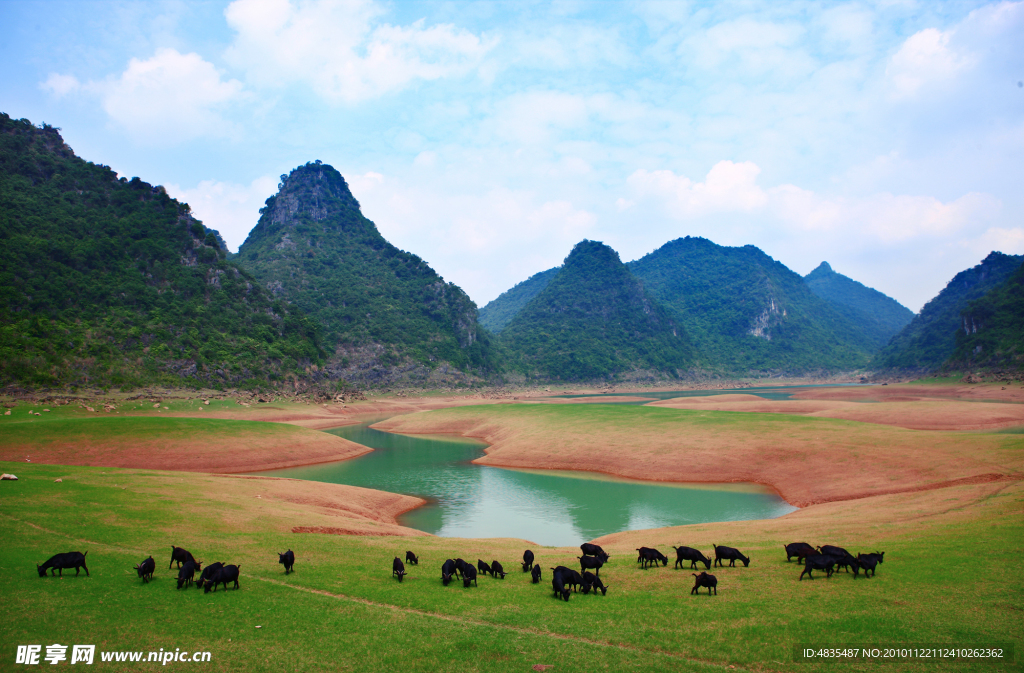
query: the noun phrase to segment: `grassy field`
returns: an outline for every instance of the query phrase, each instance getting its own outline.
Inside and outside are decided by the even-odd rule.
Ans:
[[[0,527],[7,542],[0,554],[0,588],[8,608],[0,633],[4,647],[0,669],[11,670],[17,644],[96,644],[98,650],[208,650],[214,659],[202,669],[230,671],[524,671],[536,664],[554,665],[556,671],[684,669],[792,670],[791,648],[794,643],[1021,643],[1023,492],[1019,484],[951,489],[948,512],[914,515],[914,496],[902,496],[893,525],[881,524],[867,501],[848,505],[826,525],[841,539],[845,527],[886,551],[886,561],[871,580],[843,575],[798,583],[799,566],[785,561],[780,542],[803,532],[820,535],[825,524],[802,511],[803,519],[713,524],[640,533],[607,545],[614,557],[601,575],[611,587],[608,596],[573,596],[567,604],[551,596],[549,581],[535,586],[519,571],[502,580],[480,577],[479,588],[441,587],[438,568],[445,557],[498,560],[515,572],[524,546],[520,541],[299,535],[288,532],[299,514],[287,508],[256,507],[260,481],[232,480],[238,496],[234,502],[204,497],[210,477],[179,473],[3,463],[0,469],[18,472],[19,481],[0,483]],[[633,550],[639,538],[698,546],[710,552],[711,541],[742,547],[753,559],[751,567],[716,569],[720,595],[692,597],[690,570],[638,569]],[[212,594],[174,589],[174,572],[167,569],[172,544],[188,547],[202,560],[241,564],[241,590]],[[39,579],[34,567],[56,552],[87,551],[91,576]],[[390,577],[390,559],[408,549],[418,552],[422,562],[401,585]],[[533,548],[550,578],[549,566],[573,562],[578,549]],[[157,563],[156,579],[144,586],[131,567],[152,553]],[[296,571],[286,578],[274,552],[296,550]],[[1019,666],[943,664],[942,670],[1016,670]],[[140,665],[103,663],[102,670],[133,670]],[[901,664],[899,670],[934,670],[935,664]],[[799,664],[806,670],[829,670],[823,664]],[[936,502],[921,500],[925,510],[935,510]]]
[[[551,596],[550,566],[575,564],[578,548],[533,547],[546,580],[535,586],[519,570],[523,541],[292,533],[294,527],[334,527],[348,515],[310,486],[310,499],[299,497],[303,482],[238,478],[185,472],[0,462],[0,471],[17,473],[19,482],[0,481],[0,592],[8,609],[0,628],[0,670],[26,670],[13,664],[17,645],[95,644],[98,651],[204,650],[212,653],[211,663],[171,663],[172,668],[223,671],[526,671],[543,664],[557,671],[835,670],[834,663],[793,663],[793,645],[1013,644],[1016,663],[931,662],[888,664],[886,670],[1018,671],[1024,632],[1024,484],[1017,478],[823,503],[774,520],[720,523],[614,534],[600,540],[613,559],[600,573],[610,588],[607,596],[573,595],[568,604]],[[745,418],[753,414],[699,414],[637,406],[497,406],[548,440],[552,451],[566,451],[583,434],[593,455],[612,424],[631,424],[646,437],[669,434],[678,442],[677,462],[688,460],[678,419],[689,415],[692,436],[769,430],[792,441],[811,434],[819,442],[850,441],[852,422],[797,417]],[[637,566],[635,547],[653,545],[672,557],[671,545],[688,545],[712,552],[712,543],[736,546],[752,557],[751,567],[717,568],[718,596],[691,596],[692,571]],[[782,545],[796,541],[839,544],[853,552],[886,551],[885,562],[871,580],[843,574],[798,582],[801,567],[786,562]],[[172,545],[185,546],[201,560],[241,564],[240,591],[175,590],[175,571],[167,569]],[[1020,434],[1004,433],[945,433],[975,460],[1018,465],[1024,446]],[[505,580],[480,577],[478,587],[441,586],[439,567],[445,558],[500,560],[511,573]],[[86,551],[91,576],[39,579],[35,568],[54,553]],[[391,577],[391,558],[413,549],[422,561],[401,585]],[[105,428],[95,439],[133,435],[117,422],[170,420],[91,417],[89,427]],[[899,446],[904,437],[937,435],[882,427],[863,446]],[[157,563],[155,580],[144,585],[131,567],[151,554]],[[495,431],[507,432],[514,424],[497,427],[488,407],[450,411],[463,420],[483,415]],[[285,576],[275,553],[290,548],[296,552],[295,573]],[[97,653],[96,670],[130,671],[159,664],[102,663]],[[861,463],[836,454],[837,475],[857,470]],[[0,416],[0,446],[19,430]],[[842,663],[843,670],[877,670],[876,663]],[[377,505],[351,503],[352,512]],[[46,424],[74,420],[54,415]]]

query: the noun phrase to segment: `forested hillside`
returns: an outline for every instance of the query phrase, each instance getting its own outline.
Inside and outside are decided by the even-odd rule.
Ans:
[[[685,373],[693,361],[693,352],[685,332],[629,272],[614,250],[600,242],[586,240],[577,244],[548,284],[519,311],[500,334],[516,365],[530,378],[561,381],[590,381],[604,379],[677,377]]]
[[[444,281],[418,256],[398,249],[382,237],[373,222],[363,216],[342,175],[329,165],[311,161],[282,177],[278,193],[267,200],[258,222],[240,248],[237,261],[277,297],[305,311],[322,330],[324,343],[332,355],[329,367],[333,376],[360,383],[389,382],[398,369],[452,367],[487,375],[498,371],[500,360],[487,332],[478,326],[476,306],[458,286]]]
[[[688,237],[669,242],[657,250],[628,265],[652,296],[664,304],[689,335],[698,353],[698,364],[703,368],[735,374],[770,372],[791,375],[855,370],[867,365],[870,349],[868,341],[857,326],[810,290],[802,277],[753,246],[723,247],[702,238]]]
[[[963,324],[962,314],[969,311],[973,301],[981,300],[985,295],[1007,281],[1021,265],[1024,257],[992,252],[978,265],[957,274],[938,295],[924,306],[921,311],[872,361],[873,368],[880,371],[895,370],[910,372],[932,371],[937,369],[957,351],[957,335]],[[979,315],[987,315],[982,304],[978,304]],[[1000,302],[986,305],[994,309]],[[980,340],[976,345],[985,345]],[[997,320],[997,325],[1005,321]]]
[[[500,332],[525,305],[547,286],[557,273],[561,267],[557,267],[537,273],[503,293],[498,297],[479,310],[479,323],[495,334]]]
[[[119,178],[110,168],[81,160],[64,142],[57,128],[13,119],[0,112],[0,383],[28,386],[115,386],[127,388],[152,383],[259,386],[280,384],[288,377],[304,377],[307,369],[323,360],[316,324],[263,289],[250,276],[225,259],[226,253],[219,236],[191,216],[189,207],[139,179]]]
[[[979,299],[971,301],[961,313],[961,325],[956,334],[956,349],[945,365],[945,369],[1002,369],[1019,370],[1024,368],[1024,263],[1003,283],[995,287]]]
[[[889,340],[913,319],[914,313],[895,300],[880,292],[835,271],[826,262],[823,262],[803,279],[814,294],[828,302],[833,308],[861,330],[867,344],[871,350],[878,350],[887,344]]]

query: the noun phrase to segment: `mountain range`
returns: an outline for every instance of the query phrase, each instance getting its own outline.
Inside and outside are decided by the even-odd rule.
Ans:
[[[126,389],[156,382],[170,385],[340,389],[349,386],[412,385],[430,387],[495,382],[671,380],[693,376],[808,375],[855,371],[916,372],[984,367],[1022,369],[1022,257],[993,252],[980,265],[962,272],[916,316],[896,301],[837,272],[824,262],[804,278],[753,246],[727,247],[693,236],[671,241],[640,259],[624,264],[614,250],[596,240],[577,243],[560,266],[531,276],[479,310],[462,289],[443,280],[424,260],[389,243],[363,214],[340,172],[319,161],[306,163],[284,176],[237,255],[229,255],[219,234],[193,217],[189,207],[137,177],[129,180],[76,156],[55,128],[0,116],[0,384],[33,387],[116,386]]]

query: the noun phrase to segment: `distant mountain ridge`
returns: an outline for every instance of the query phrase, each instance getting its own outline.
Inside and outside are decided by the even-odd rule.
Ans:
[[[913,319],[914,313],[895,300],[880,292],[834,271],[827,262],[822,262],[816,269],[803,278],[813,293],[831,304],[833,308],[861,329],[864,334],[870,350],[875,351],[885,346],[889,340]]]
[[[726,373],[744,375],[762,372],[790,375],[856,370],[867,364],[870,350],[866,339],[857,326],[810,290],[803,278],[754,246],[724,247],[703,238],[685,237],[671,242],[627,265],[653,296],[664,304],[688,332],[697,350],[699,366]]]
[[[323,361],[317,328],[298,310],[279,301],[258,286],[254,278],[227,260],[221,236],[192,217],[188,206],[138,178],[119,178],[109,167],[82,160],[65,144],[57,128],[13,119],[0,112],[0,383],[26,386],[68,387],[81,386],[130,388],[152,384],[205,386],[220,385],[253,387],[279,385],[286,377],[308,382],[307,370]]]
[[[972,304],[1007,281],[1024,261],[1024,256],[1008,255],[993,251],[979,264],[956,275],[939,294],[925,305],[917,316],[902,330],[873,358],[872,368],[881,371],[894,371],[917,373],[938,370],[957,350],[957,333],[961,328],[963,311],[970,312]]]
[[[682,375],[693,360],[692,348],[684,331],[630,273],[614,250],[600,242],[584,240],[576,245],[542,290],[526,303],[501,332],[501,339],[513,361],[530,378],[570,381],[615,380],[625,378],[676,378]]]
[[[476,306],[458,286],[444,281],[418,256],[398,249],[382,237],[373,222],[364,217],[341,174],[328,164],[310,162],[283,176],[277,194],[267,199],[259,220],[239,250],[236,260],[278,297],[302,309],[321,326],[326,347],[334,354],[329,368],[333,376],[366,384],[389,381],[397,369],[416,370],[421,378],[437,367],[471,370],[484,375],[496,372],[500,361],[487,333],[478,326]]]
[[[1024,369],[1024,263],[1005,280],[980,298],[970,301],[960,314],[960,327],[956,333],[956,348],[944,365],[944,369],[1004,369],[1019,370]]]
[[[479,310],[479,323],[492,332],[499,333],[528,302],[545,288],[558,272],[561,267],[556,267],[537,273],[508,290]]]

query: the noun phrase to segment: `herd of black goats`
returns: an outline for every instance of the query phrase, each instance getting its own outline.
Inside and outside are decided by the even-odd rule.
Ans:
[[[860,554],[855,558],[843,548],[827,545],[816,548],[805,542],[786,544],[787,563],[794,557],[804,562],[804,569],[799,578],[803,579],[804,574],[813,579],[812,570],[824,570],[829,579],[837,569],[853,570],[855,579],[862,568],[866,577],[873,576],[877,565],[883,562],[884,552]],[[608,587],[599,577],[600,568],[611,558],[599,545],[585,543],[580,546],[583,555],[578,558],[582,572],[563,566],[552,567],[552,586],[554,595],[568,601],[571,591],[606,595]],[[465,589],[476,583],[478,573],[504,579],[507,574],[500,562],[478,560],[476,567],[460,558],[447,560],[442,564],[441,579],[446,587],[455,576],[461,579]],[[697,563],[702,562],[709,571],[713,565],[724,567],[724,560],[733,568],[738,559],[747,568],[751,559],[732,547],[714,545],[715,561],[693,548],[672,546],[677,556],[674,568],[678,569],[689,561],[691,570],[699,570]],[[664,568],[669,559],[655,548],[640,547],[637,560],[644,568],[661,563]],[[703,572],[691,574],[697,579],[690,595],[697,594],[702,587],[706,587],[709,595],[717,595],[717,576]],[[539,583],[542,577],[541,565],[534,563],[535,555],[531,549],[523,553],[522,571],[531,573],[533,583]],[[406,551],[405,563],[397,556],[393,560],[392,573],[401,583],[406,573],[405,564],[418,565],[419,561],[413,551]]]
[[[171,560],[169,564],[169,571],[177,561],[178,566],[177,589],[193,585],[197,588],[204,588],[204,593],[215,592],[218,585],[223,584],[226,591],[229,583],[233,583],[235,589],[239,589],[239,575],[240,565],[228,565],[218,562],[202,567],[202,561],[196,560],[190,552],[180,547],[172,546]],[[89,575],[84,553],[76,552],[69,552],[54,555],[42,565],[37,565],[37,571],[40,577],[45,577],[49,569],[51,577],[57,571],[61,578],[63,569],[75,569],[77,577],[81,568]],[[145,584],[152,578],[155,571],[155,562],[152,555],[133,567]],[[294,564],[294,553],[289,550],[279,556],[279,563],[284,564],[286,574],[290,573]],[[197,572],[201,573],[198,580],[194,579]]]
[[[884,559],[884,551],[854,556],[842,548],[830,545],[814,547],[804,541],[785,545],[787,563],[794,557],[805,564],[799,580],[805,575],[813,579],[812,570],[825,571],[828,579],[838,569],[852,570],[855,579],[862,568],[866,577],[874,576],[876,568]],[[570,591],[606,595],[608,587],[598,576],[601,567],[611,558],[599,545],[585,543],[580,546],[583,555],[578,558],[582,573],[564,566],[551,567],[554,596],[569,600]],[[232,581],[237,590],[240,566],[214,563],[204,567],[185,549],[173,546],[169,569],[178,562],[177,589],[193,584],[208,593],[222,583],[225,590]],[[445,587],[457,576],[466,588],[476,583],[478,573],[504,579],[507,574],[500,562],[479,560],[476,567],[460,559],[446,559],[441,568],[442,582]],[[714,545],[715,561],[693,548],[672,546],[677,555],[675,569],[689,562],[691,570],[699,570],[697,563],[703,563],[707,571],[714,565],[724,567],[724,560],[733,568],[738,559],[747,568],[751,560],[736,548]],[[56,554],[36,569],[40,577],[59,571],[61,578],[63,569],[84,569],[89,576],[84,554],[77,552]],[[645,568],[660,563],[667,567],[668,558],[656,549],[641,546],[637,560]],[[522,571],[531,573],[533,584],[540,583],[542,572],[531,549],[523,553]],[[702,586],[717,595],[717,578],[703,571],[692,575],[697,579],[690,595],[697,594]],[[155,561],[151,556],[133,567],[145,584],[151,579],[155,570]],[[287,575],[291,572],[295,561],[294,553],[289,550],[278,555]],[[391,572],[401,583],[407,572],[403,561],[395,556]],[[419,560],[413,552],[407,550],[405,562],[418,566]],[[201,572],[199,579],[195,579],[196,572]]]

